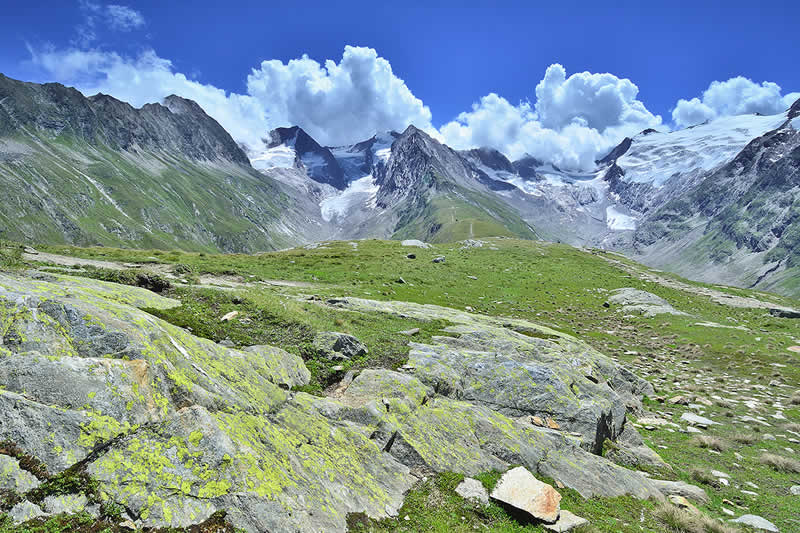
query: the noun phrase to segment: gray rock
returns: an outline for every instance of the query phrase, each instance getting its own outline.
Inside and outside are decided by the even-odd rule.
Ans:
[[[445,256],[437,256],[431,261],[434,263],[444,263],[446,260]]]
[[[86,510],[88,503],[88,498],[82,494],[69,494],[71,495],[51,496],[47,496],[43,503],[44,510],[48,513],[52,514],[75,513]]]
[[[660,492],[666,496],[675,495],[680,496],[702,503],[707,503],[709,500],[708,496],[702,488],[680,481],[656,480],[650,480],[658,488]]]
[[[347,334],[336,332],[320,332],[315,337],[312,344],[318,353],[333,360],[343,360],[364,355],[368,352],[366,346],[355,337]]]
[[[632,314],[639,314],[649,318],[654,317],[660,314],[685,315],[685,313],[678,311],[662,298],[648,292],[632,288],[622,288],[612,291],[613,295],[609,297],[608,301],[613,304],[622,306],[623,313]]]
[[[455,489],[456,493],[468,500],[484,505],[488,504],[489,500],[488,492],[481,482],[473,478],[466,477]]]
[[[797,496],[800,496],[800,485],[793,485],[789,490],[790,494]]]
[[[0,455],[0,489],[12,490],[20,494],[37,487],[40,483],[38,479],[28,472],[20,468],[19,461],[15,458],[4,455]]]
[[[589,521],[570,512],[570,511],[562,509],[558,519],[554,524],[542,524],[545,529],[559,533],[570,531],[578,527],[588,524]]]
[[[12,519],[15,524],[19,524],[35,518],[49,516],[38,506],[28,501],[24,501],[14,506],[8,513],[8,516]]]
[[[742,524],[758,529],[771,532],[779,532],[778,527],[762,517],[757,515],[747,514],[733,520],[730,522]]]

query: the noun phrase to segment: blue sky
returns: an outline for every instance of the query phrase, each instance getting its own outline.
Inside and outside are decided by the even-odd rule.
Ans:
[[[162,98],[168,90],[194,98],[238,139],[255,145],[261,130],[295,121],[328,144],[352,142],[374,130],[403,128],[403,123],[413,122],[457,148],[489,143],[512,156],[554,154],[552,160],[579,168],[625,136],[650,126],[668,129],[739,112],[776,112],[800,90],[800,71],[792,57],[800,47],[800,2],[684,2],[493,2],[304,2],[297,9],[289,2],[127,2],[83,2],[18,2],[6,8],[0,26],[0,71],[12,77],[33,81],[59,81],[87,92],[102,90],[137,105]],[[331,75],[326,60],[342,71]],[[288,66],[307,53],[309,60]],[[703,95],[716,80],[721,85]]]

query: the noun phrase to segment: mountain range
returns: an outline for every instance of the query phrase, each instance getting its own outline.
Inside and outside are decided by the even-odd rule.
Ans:
[[[389,238],[444,242],[493,236],[511,236],[617,250],[653,267],[669,270],[697,279],[800,295],[800,100],[782,114],[729,116],[675,132],[648,130],[624,140],[589,171],[562,169],[528,155],[514,162],[493,148],[456,151],[411,125],[404,132],[382,132],[351,146],[326,147],[296,125],[267,132],[259,150],[241,146],[194,102],[175,96],[137,109],[102,93],[88,98],[63,85],[20,82],[0,75],[0,183],[6,193],[0,212],[0,238],[35,243],[183,249],[193,251],[255,252],[332,239]]]

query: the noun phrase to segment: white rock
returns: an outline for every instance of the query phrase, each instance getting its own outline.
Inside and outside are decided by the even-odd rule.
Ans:
[[[456,493],[466,499],[485,505],[489,503],[489,496],[487,491],[481,482],[472,478],[465,478],[455,489]]]
[[[587,520],[572,513],[566,510],[561,510],[558,520],[553,524],[543,524],[543,527],[548,530],[558,532],[566,532],[578,527],[589,523]]]
[[[747,514],[740,517],[734,520],[731,520],[731,522],[743,524],[759,529],[772,532],[779,532],[779,529],[772,523],[760,516]]]
[[[552,523],[559,518],[561,495],[551,486],[538,480],[525,467],[516,467],[506,472],[500,479],[491,494],[491,498],[526,512],[535,518]]]
[[[718,423],[706,418],[693,413],[686,412],[681,415],[681,419],[691,424],[700,426],[701,427],[714,425],[718,425]]]
[[[422,241],[414,239],[404,240],[401,243],[402,246],[411,247],[417,247],[426,249],[431,247],[431,245]]]

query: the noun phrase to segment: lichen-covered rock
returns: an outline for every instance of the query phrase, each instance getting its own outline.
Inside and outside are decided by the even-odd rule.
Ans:
[[[373,428],[325,417],[315,406],[316,398],[303,394],[293,395],[281,388],[307,383],[309,374],[298,357],[268,346],[236,351],[193,336],[130,305],[169,306],[173,303],[132,290],[136,298],[126,296],[127,288],[113,287],[106,295],[107,283],[61,277],[35,280],[20,276],[0,273],[0,336],[3,350],[0,361],[0,439],[11,439],[27,452],[43,460],[52,473],[58,473],[78,461],[87,460],[87,472],[100,482],[100,492],[132,510],[145,526],[186,526],[201,522],[219,509],[227,509],[234,524],[249,531],[344,531],[346,514],[359,511],[379,519],[395,513],[412,481],[408,469],[369,438]]]
[[[499,412],[512,417],[530,415],[553,419],[562,429],[583,434],[585,448],[600,454],[605,438],[615,440],[624,430],[626,409],[640,409],[639,395],[652,393],[652,386],[587,345],[568,335],[524,321],[481,316],[442,307],[401,302],[383,302],[349,298],[337,301],[337,306],[372,311],[380,311],[421,320],[443,319],[456,324],[444,330],[453,336],[434,336],[430,344],[412,343],[408,363],[416,377],[442,395],[488,406]]]
[[[504,471],[512,465],[523,465],[532,472],[554,478],[588,498],[595,495],[612,497],[628,494],[643,498],[653,497],[663,499],[662,495],[650,481],[636,472],[618,466],[581,448],[579,439],[566,435],[562,432],[533,426],[521,420],[512,419],[488,408],[446,398],[434,398],[418,408],[402,424],[389,451],[403,463],[413,467],[426,467],[435,471],[450,471],[471,475],[492,470]]]
[[[299,358],[276,348],[261,346],[238,351],[196,337],[135,307],[169,307],[177,303],[134,289],[61,276],[35,280],[23,275],[0,274],[0,439],[8,439],[41,460],[53,475],[80,461],[99,484],[100,495],[125,505],[141,527],[183,527],[202,522],[218,510],[226,510],[234,525],[248,531],[345,531],[347,513],[364,513],[377,519],[395,515],[413,481],[411,468],[472,474],[522,464],[532,472],[557,479],[585,496],[631,494],[639,497],[662,496],[648,479],[580,448],[597,435],[587,430],[582,440],[562,431],[531,426],[529,413],[547,414],[571,432],[593,419],[603,427],[601,434],[619,434],[625,410],[646,387],[637,378],[573,338],[521,321],[501,321],[431,306],[398,305],[379,310],[450,320],[452,337],[438,337],[429,345],[413,345],[412,353],[428,353],[431,364],[417,364],[413,374],[373,369],[349,376],[332,397],[323,398],[286,390],[307,383],[310,375]],[[502,392],[483,392],[472,382],[479,375],[489,387],[511,387],[522,401],[516,407]],[[550,376],[539,389],[533,376]],[[46,501],[54,508],[78,502]],[[363,301],[365,307],[391,304]],[[544,410],[532,403],[545,402]]]
[[[34,476],[20,467],[19,461],[15,458],[4,455],[0,455],[0,489],[12,490],[18,493],[24,493],[36,487],[40,484],[39,480]]]
[[[262,358],[265,368],[269,380],[281,387],[286,389],[307,385],[310,381],[311,374],[300,357],[289,353],[279,348],[265,345],[245,347],[242,351],[254,354]]]
[[[72,514],[86,510],[89,505],[88,498],[82,494],[67,494],[69,495],[47,496],[44,500],[43,505],[44,509],[47,513],[55,515],[60,514]]]
[[[8,515],[16,525],[39,517],[48,516],[39,506],[27,501],[24,501],[14,506],[8,513]]]

